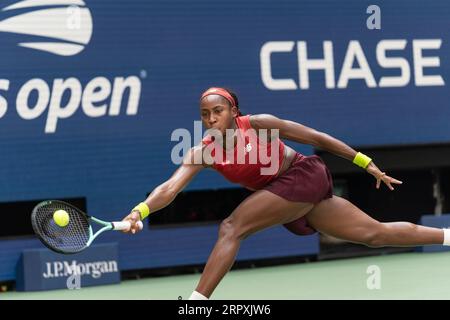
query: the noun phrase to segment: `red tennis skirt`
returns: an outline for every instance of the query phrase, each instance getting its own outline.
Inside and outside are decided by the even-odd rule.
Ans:
[[[295,202],[318,203],[333,196],[333,184],[331,174],[325,164],[318,155],[306,156],[297,153],[290,166],[285,172],[267,185],[263,189],[271,192],[287,200]],[[300,218],[284,225],[288,230],[298,235],[310,235],[317,231],[308,225],[305,216]]]

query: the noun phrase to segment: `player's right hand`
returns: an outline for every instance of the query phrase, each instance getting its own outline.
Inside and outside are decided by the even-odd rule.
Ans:
[[[123,230],[123,232],[128,233],[134,234],[140,231],[142,230],[140,229],[137,223],[137,222],[141,220],[140,217],[140,213],[137,211],[132,211],[129,215],[125,217],[122,221],[128,221],[132,224],[131,225],[130,229],[126,230]]]

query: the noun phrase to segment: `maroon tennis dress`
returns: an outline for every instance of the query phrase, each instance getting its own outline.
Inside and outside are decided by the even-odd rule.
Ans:
[[[277,176],[278,172],[271,174],[261,174],[261,169],[268,169],[273,163],[269,162],[265,164],[257,157],[257,161],[250,161],[250,152],[257,152],[262,147],[268,158],[278,161],[277,168],[281,168],[283,161],[285,144],[280,140],[269,142],[261,141],[256,135],[248,134],[251,130],[250,115],[246,115],[235,118],[236,125],[238,129],[238,140],[242,142],[237,144],[232,152],[226,151],[215,145],[211,153],[214,160],[212,167],[219,172],[229,181],[240,184],[251,190],[267,190],[287,200],[295,202],[305,202],[315,204],[325,199],[333,197],[333,186],[331,174],[321,158],[315,155],[307,156],[297,153],[290,166],[283,174]],[[308,225],[305,216],[296,220],[284,225],[290,231],[299,235],[307,235],[317,232]],[[206,136],[203,140],[204,144],[209,146],[215,140],[210,136]],[[278,152],[278,157],[272,157],[272,152]],[[241,150],[244,154],[238,155]],[[236,159],[245,160],[240,162]],[[221,157],[217,157],[220,153]]]

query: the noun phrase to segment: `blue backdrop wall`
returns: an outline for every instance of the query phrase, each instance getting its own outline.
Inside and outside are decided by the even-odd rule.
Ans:
[[[449,27],[450,5],[449,1],[378,1],[382,29],[369,30],[367,8],[372,3],[365,1],[209,1],[139,0],[117,1],[72,0],[60,1],[8,1],[0,1],[0,162],[0,202],[52,198],[87,197],[88,212],[110,219],[120,218],[149,191],[170,176],[177,166],[171,162],[171,150],[179,141],[171,141],[171,133],[178,128],[185,128],[193,134],[194,120],[199,120],[198,101],[201,92],[211,86],[227,86],[237,91],[243,113],[269,113],[322,130],[354,146],[403,145],[450,141],[448,80],[450,75],[449,52]],[[215,172],[203,172],[191,184],[187,190],[227,187],[232,186]],[[301,153],[312,153],[311,147],[293,144]]]
[[[449,142],[450,136],[447,79],[449,75],[448,19],[450,4],[445,1],[381,1],[381,30],[367,29],[369,2],[361,1],[153,1],[66,1],[60,2],[77,5],[26,6],[26,1],[2,1],[0,36],[2,47],[0,65],[0,201],[81,196],[87,196],[90,210],[98,211],[106,205],[111,213],[121,214],[174,171],[177,166],[170,161],[171,150],[179,141],[171,141],[171,133],[177,128],[185,128],[193,133],[194,121],[199,119],[198,98],[203,90],[214,85],[228,86],[238,92],[243,113],[269,113],[305,124],[329,133],[353,145],[380,145]],[[197,189],[230,186],[216,173],[204,173],[188,188]],[[81,52],[60,54],[63,49],[28,48],[44,42],[55,47],[76,45]],[[324,70],[312,70],[311,59],[322,59],[330,78],[327,84]],[[302,64],[306,67],[309,81],[299,75]],[[393,84],[386,87],[379,86],[383,77]],[[309,153],[312,149],[295,146],[302,152]],[[263,72],[270,75],[271,81],[264,81]],[[331,51],[325,53],[324,48],[331,45]],[[283,86],[279,81],[290,82]]]

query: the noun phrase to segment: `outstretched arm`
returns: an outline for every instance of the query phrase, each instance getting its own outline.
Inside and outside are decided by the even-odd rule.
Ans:
[[[202,152],[201,147],[196,146],[190,149],[179,168],[177,169],[169,179],[154,189],[144,202],[148,206],[150,213],[157,211],[165,207],[171,203],[181,191],[185,188],[198,172],[199,172],[205,167],[201,164],[195,164],[194,159],[197,153]],[[133,209],[131,213],[122,220],[126,221],[130,221],[132,225],[131,229],[126,232],[134,233],[139,231],[135,223],[142,219],[139,211]]]
[[[350,161],[354,160],[358,152],[343,142],[325,133],[316,130],[293,121],[280,119],[269,114],[250,115],[250,121],[252,126],[255,130],[262,129],[278,129],[280,137],[293,141],[314,146],[314,147],[325,150]],[[376,188],[379,188],[382,180],[391,190],[394,190],[392,184],[401,184],[402,182],[387,175],[383,172],[371,161],[365,170],[376,178]]]

